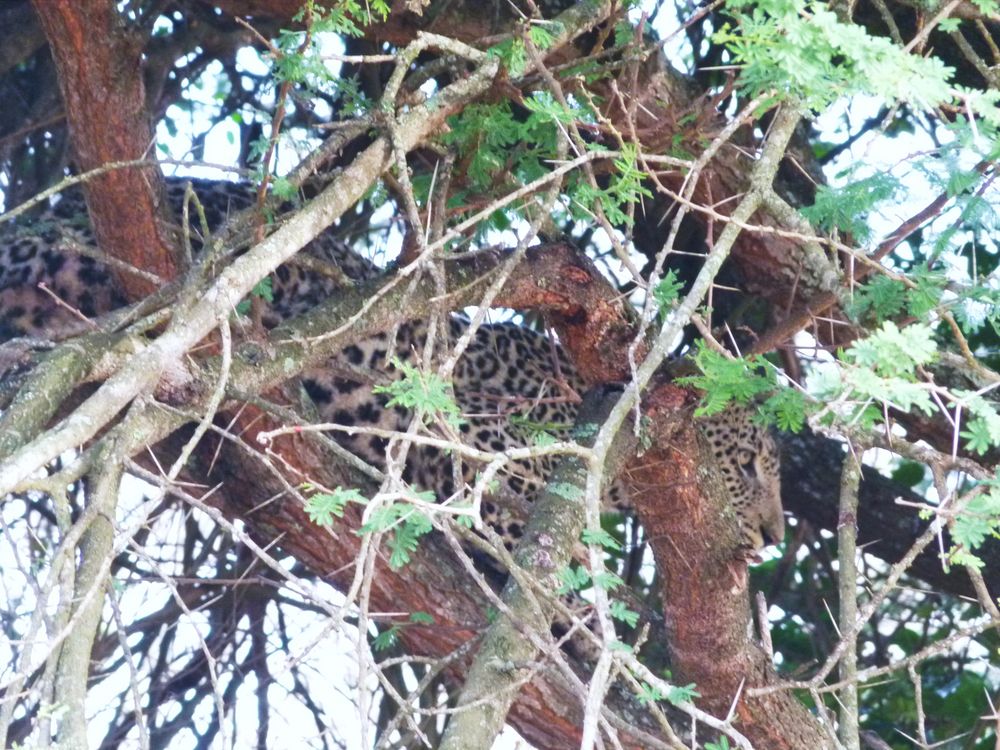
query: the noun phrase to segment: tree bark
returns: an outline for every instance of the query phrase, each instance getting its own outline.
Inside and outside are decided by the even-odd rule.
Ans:
[[[110,0],[35,0],[35,6],[59,72],[59,82],[78,168],[82,172],[112,164],[148,158],[153,146],[153,132],[147,109],[142,63],[143,39],[126,30],[116,4]],[[159,170],[151,162],[150,169],[123,169],[100,175],[86,185],[87,204],[95,234],[102,249],[117,259],[158,276],[164,283],[176,277],[179,267],[175,251],[177,235],[171,231],[163,181]],[[115,270],[116,280],[131,301],[141,299],[156,291],[159,286],[141,277]]]
[[[692,421],[685,416],[692,406],[690,396],[673,386],[664,386],[648,395],[646,414],[652,417],[650,440],[652,447],[627,472],[637,512],[647,533],[660,576],[669,651],[676,681],[695,683],[703,709],[723,718],[733,708],[740,720],[735,724],[757,747],[769,750],[808,750],[835,747],[815,718],[791,692],[776,692],[763,697],[747,698],[745,690],[777,681],[770,659],[752,633],[746,562],[736,559],[738,543],[736,519],[719,476],[711,470],[714,460],[707,446],[698,440]]]

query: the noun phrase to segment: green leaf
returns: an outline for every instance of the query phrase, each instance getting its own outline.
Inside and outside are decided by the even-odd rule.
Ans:
[[[594,544],[606,549],[614,551],[620,551],[622,547],[621,543],[608,532],[603,529],[594,530],[584,529],[581,536],[582,540],[585,544]]]
[[[400,406],[410,409],[418,409],[427,414],[436,414],[443,418],[449,425],[456,428],[462,423],[461,410],[453,397],[451,385],[434,373],[423,372],[416,367],[397,358],[392,358],[392,365],[403,374],[399,379],[386,386],[378,385],[373,388],[373,393],[388,394],[390,398],[387,403],[389,407]]]
[[[775,424],[780,430],[797,433],[803,428],[806,418],[806,404],[804,395],[801,391],[791,388],[781,388],[763,402],[761,406],[761,412],[767,422]]]
[[[550,33],[545,24],[531,24],[528,30],[528,34],[531,41],[539,50],[545,50],[552,46],[556,38]]]
[[[612,600],[609,606],[609,610],[612,617],[617,620],[625,623],[630,627],[634,628],[638,623],[640,614],[627,608],[626,604],[618,600]]]
[[[575,219],[592,220],[592,207],[598,204],[609,222],[614,225],[631,225],[633,220],[627,208],[639,202],[644,198],[653,195],[645,185],[646,174],[638,168],[637,151],[635,146],[628,145],[622,147],[620,154],[613,162],[616,170],[611,176],[606,187],[596,187],[584,180],[577,179],[571,182],[569,191]]]
[[[936,355],[937,347],[931,327],[922,323],[913,324],[901,330],[892,321],[886,321],[881,328],[866,339],[856,343],[847,352],[847,357],[860,366],[874,369],[881,374],[892,376],[912,376],[916,367],[931,362]]]
[[[519,78],[524,72],[527,62],[527,52],[523,40],[516,38],[511,38],[489,49],[489,54],[496,56],[507,69],[511,78]]]
[[[727,46],[735,64],[741,68],[739,83],[752,96],[775,92],[780,96],[798,99],[818,112],[839,98],[860,94],[870,94],[889,101],[907,103],[919,110],[929,110],[952,99],[950,80],[954,72],[936,57],[911,54],[885,37],[870,35],[862,25],[842,22],[826,5],[805,0],[730,0],[726,6],[737,26],[724,22],[714,34],[713,41]]]
[[[701,696],[696,690],[695,683],[690,683],[685,686],[672,686],[665,697],[671,703],[675,705],[680,705],[686,703],[690,703],[696,698]]]
[[[343,516],[344,509],[348,502],[353,502],[364,505],[368,500],[357,489],[337,487],[332,493],[318,493],[313,495],[307,500],[305,508],[308,516],[313,523],[323,526],[328,526],[332,525],[334,517],[338,518]]]
[[[722,412],[731,401],[748,402],[756,396],[772,389],[775,383],[769,378],[756,374],[753,370],[761,366],[766,366],[766,362],[760,357],[730,359],[700,343],[694,360],[703,375],[678,378],[677,383],[691,385],[705,392],[701,405],[695,412],[696,416],[709,416]]]
[[[992,404],[976,392],[955,389],[954,393],[958,397],[972,419],[967,419],[966,428],[960,435],[966,439],[969,449],[981,455],[994,446],[1000,445],[1000,416]]]
[[[269,303],[273,303],[273,286],[271,277],[267,276],[259,281],[252,289],[250,293],[250,297],[258,297]],[[249,313],[251,303],[247,298],[236,305],[236,311],[241,315],[245,315]]]
[[[297,196],[297,189],[291,181],[284,177],[274,177],[271,182],[271,193],[276,197],[286,201],[293,201]],[[267,301],[272,301],[269,297]]]
[[[647,683],[642,683],[638,697],[640,701],[645,703],[666,700],[675,705],[679,705],[692,702],[694,698],[700,697],[699,693],[695,690],[695,684],[691,683],[683,687],[671,686],[665,693],[658,688]]]
[[[419,611],[410,614],[410,622],[414,624],[423,625],[432,625],[435,621],[431,615],[425,612]]]
[[[653,289],[653,297],[661,312],[665,311],[671,308],[677,300],[680,292],[683,287],[683,282],[678,279],[674,270],[670,268],[666,274],[657,284]]]
[[[560,135],[556,123],[585,117],[590,110],[580,108],[569,111],[550,97],[546,98],[536,95],[524,103],[530,112],[526,119],[521,115],[515,116],[508,102],[471,105],[449,119],[449,129],[440,138],[445,144],[453,146],[468,164],[466,175],[470,186],[477,191],[494,191],[498,181],[510,181],[512,177],[517,181],[527,183],[547,173],[548,167],[545,161],[555,156]],[[495,212],[482,229],[503,229],[501,222],[509,224],[511,219],[518,215],[518,208],[512,207],[506,211]],[[422,197],[426,201],[426,188]]]
[[[612,591],[624,585],[624,580],[616,574],[606,571],[593,575],[594,584],[608,591]]]
[[[906,302],[907,288],[903,283],[887,276],[879,275],[866,284],[857,288],[848,312],[854,319],[863,320],[869,313],[878,323],[889,317],[897,315],[903,308]]]
[[[510,423],[516,427],[527,436],[527,440],[536,446],[541,447],[552,445],[559,439],[557,435],[565,434],[572,425],[552,421],[540,422],[532,419],[522,414],[510,414],[509,419]]]
[[[891,477],[893,481],[907,487],[914,487],[924,480],[926,472],[924,465],[913,461],[906,461],[904,460],[894,469]]]
[[[643,197],[652,197],[652,192],[643,184],[648,175],[638,168],[637,147],[631,144],[627,144],[621,147],[620,155],[613,162],[616,169],[611,178],[609,186],[600,196],[602,208],[608,220],[615,225],[632,225],[632,217],[623,210],[628,205],[639,203]]]
[[[543,431],[539,431],[532,436],[531,443],[536,447],[548,447],[558,442],[557,438],[550,433]]]
[[[389,541],[390,555],[390,565],[395,571],[408,564],[411,558],[411,553],[415,551],[419,545],[420,538],[430,532],[433,527],[429,517],[421,511],[414,510],[405,516],[402,523],[391,536]]]
[[[946,194],[950,197],[954,197],[966,192],[976,185],[982,178],[981,172],[974,170],[968,170],[956,169],[949,173],[946,185]]]
[[[980,571],[985,567],[985,563],[981,558],[963,547],[957,546],[951,549],[947,555],[947,561],[951,564],[965,566]]]
[[[988,538],[1000,536],[1000,489],[994,487],[991,491],[978,495],[971,500],[954,520],[951,530],[953,541],[971,551],[978,549]]]
[[[526,99],[523,104],[528,111],[540,116],[544,120],[567,125],[572,123],[584,116],[587,111],[580,109],[573,110],[559,101],[547,90],[533,92],[531,97]]]
[[[566,594],[584,589],[590,582],[591,578],[589,571],[581,567],[576,567],[568,566],[561,570],[558,577],[561,583],[557,593],[562,594]]]
[[[835,400],[842,394],[845,384],[842,371],[835,362],[819,362],[807,376],[806,385],[807,391],[821,403]]]
[[[457,524],[465,528],[470,529],[474,528],[475,524],[475,518],[470,514],[458,514],[453,516],[453,521]],[[464,510],[471,509],[472,507],[471,503],[456,503],[449,506],[457,510]]]
[[[358,530],[358,534],[388,532],[388,545],[390,552],[390,566],[394,569],[398,569],[409,563],[412,553],[419,545],[420,538],[430,532],[433,527],[429,516],[423,511],[405,502],[396,502],[379,505],[370,515],[367,522]],[[425,501],[433,501],[433,493],[423,493],[417,497]]]
[[[640,702],[645,704],[658,702],[664,699],[665,697],[664,693],[655,686],[647,683],[642,683],[637,697]]]
[[[635,38],[636,30],[634,26],[626,21],[622,20],[614,26],[614,46],[617,48],[626,48]]]
[[[390,648],[396,645],[400,629],[398,625],[394,625],[389,628],[379,633],[373,641],[373,649],[376,651],[382,651]]]
[[[923,385],[902,378],[892,377],[882,377],[871,370],[862,368],[852,368],[846,375],[846,383],[853,388],[857,397],[883,403],[894,405],[904,411],[909,411],[915,407],[929,415],[934,413],[935,407],[929,392]]]
[[[867,216],[877,204],[891,198],[897,192],[899,185],[895,178],[887,173],[880,173],[871,177],[855,180],[840,188],[835,188],[821,185],[817,190],[813,205],[801,209],[801,213],[815,226],[824,231],[838,230],[853,235],[856,240],[866,240],[870,234]]]
[[[993,440],[991,436],[989,428],[986,422],[980,419],[974,419],[966,423],[965,429],[960,432],[960,436],[966,441],[966,447],[971,451],[979,455],[985,454],[993,444]]]
[[[929,312],[938,306],[945,291],[947,280],[944,274],[930,271],[924,266],[911,273],[910,277],[916,286],[906,291],[906,304],[908,312],[916,318],[925,318]]]

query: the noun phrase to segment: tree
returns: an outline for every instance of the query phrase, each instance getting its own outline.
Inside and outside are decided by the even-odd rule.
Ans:
[[[994,2],[820,4],[764,0],[677,7],[675,32],[667,4],[423,2],[130,2],[37,0],[0,9],[4,205],[22,214],[3,236],[7,249],[25,232],[46,235],[45,188],[81,181],[96,242],[128,312],[43,332],[54,341],[5,342],[0,484],[4,500],[4,624],[12,665],[2,678],[1,735],[13,746],[274,746],[489,747],[506,722],[536,747],[990,747],[998,743],[1000,502],[996,469],[1000,422],[991,395],[999,379],[995,225],[1000,17]],[[312,421],[297,378],[353,344],[413,319],[436,319],[467,306],[518,310],[525,326],[551,328],[587,385],[573,443],[542,436],[527,453],[558,456],[513,557],[493,538],[467,532],[468,508],[436,508],[389,463],[384,476],[349,459]],[[724,483],[690,415],[719,413],[742,401],[784,431],[782,495],[793,522],[780,552],[747,569]],[[270,275],[322,232],[334,232],[364,255],[396,244],[400,259],[374,281],[353,284],[279,327],[264,326]],[[209,262],[190,264],[191,228],[170,214],[162,168],[212,164],[228,139],[234,173],[259,186],[256,204],[210,235]],[[394,381],[417,413],[415,427],[392,438],[411,452],[446,432],[450,345]],[[67,295],[7,271],[0,289],[4,319]],[[591,620],[559,647],[548,628],[553,612],[578,627],[582,616],[552,595],[557,574],[567,590],[589,586]],[[636,517],[599,517],[600,485],[616,476],[630,489]],[[359,718],[338,724],[330,682],[351,670],[342,684]],[[468,554],[485,546],[511,575],[500,588],[497,565]],[[297,208],[271,225],[283,199]]]

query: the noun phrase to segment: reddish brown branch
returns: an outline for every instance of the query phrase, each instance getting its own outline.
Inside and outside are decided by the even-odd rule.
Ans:
[[[34,4],[44,29],[59,72],[59,79],[78,169],[87,170],[110,163],[140,159],[149,152],[154,139],[147,115],[140,42],[124,28],[115,3],[108,0],[36,0]],[[86,196],[94,230],[100,244],[111,256],[170,281],[178,273],[172,249],[174,243],[160,208],[164,207],[162,181],[157,170],[127,169],[98,177],[87,185]],[[130,299],[141,299],[155,291],[157,286],[142,278],[116,272],[117,281]]]
[[[746,563],[737,558],[737,524],[725,489],[705,466],[710,464],[709,450],[700,450],[690,418],[693,395],[672,385],[658,387],[644,397],[644,415],[650,418],[649,444],[654,446],[625,469],[636,510],[649,537],[661,579],[669,651],[677,680],[696,683],[705,708],[718,716],[725,716],[742,686],[768,685],[778,678],[763,649],[748,635],[752,630]],[[569,246],[549,246],[527,259],[508,285],[518,292],[504,298],[505,305],[539,304],[572,353],[575,362],[588,382],[599,382],[610,375],[619,381],[628,378],[626,347],[635,332],[612,286],[586,261],[573,259]],[[767,701],[742,699],[736,705],[740,721],[737,726],[759,747],[773,750],[827,747],[829,741],[806,709],[792,693],[775,693]]]
[[[677,680],[696,683],[703,709],[724,717],[733,705],[739,718],[736,726],[758,747],[773,750],[798,750],[829,747],[830,742],[807,709],[790,693],[772,693],[769,701],[745,697],[748,687],[773,683],[777,679],[769,658],[752,633],[747,568],[733,554],[738,543],[733,515],[718,477],[704,470],[705,463],[711,460],[706,446],[700,446],[688,414],[690,395],[668,384],[648,394],[646,414],[651,417],[651,448],[627,474],[637,512],[650,540],[661,581],[671,663]]]

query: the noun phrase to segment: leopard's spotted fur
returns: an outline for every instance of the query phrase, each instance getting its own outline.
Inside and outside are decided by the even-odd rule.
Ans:
[[[481,325],[454,372],[454,391],[465,420],[459,429],[464,441],[487,452],[530,443],[540,425],[557,437],[565,437],[575,418],[576,405],[566,394],[583,388],[569,361],[547,336],[512,323]],[[16,336],[44,337],[80,328],[79,320],[36,286],[43,281],[61,299],[90,318],[123,304],[103,264],[77,251],[95,246],[80,196],[70,194],[36,219],[0,226],[0,253],[4,267],[0,278],[0,343]],[[410,418],[406,409],[385,407],[386,397],[373,394],[372,385],[385,376],[389,356],[411,361],[423,349],[428,327],[417,321],[400,327],[392,336],[382,334],[346,348],[322,368],[305,372],[302,380],[322,419],[353,427],[405,431]],[[712,447],[741,522],[744,548],[750,553],[782,538],[784,530],[778,483],[777,449],[766,430],[752,423],[748,409],[735,409],[718,418],[705,420],[704,433]],[[509,466],[497,490],[483,503],[483,516],[510,545],[521,536],[526,506],[545,480],[550,462],[539,460]],[[273,282],[273,301],[265,321],[271,325],[307,310],[337,290],[334,279],[290,264],[280,267]],[[417,488],[433,488],[440,499],[456,492],[452,460],[433,448],[412,447],[403,477]],[[252,195],[245,186],[229,182],[194,182],[211,227],[221,226],[229,213],[251,204]],[[376,266],[327,233],[305,248],[313,257],[334,263],[351,279],[364,280],[379,273]],[[386,439],[363,433],[337,435],[337,441],[373,465],[385,465]],[[186,181],[170,180],[169,193],[175,208],[182,203]],[[468,321],[455,315],[449,321],[452,339],[467,331]],[[616,487],[608,493],[611,506],[626,508],[626,495]],[[466,464],[462,480],[470,483],[478,467]]]

